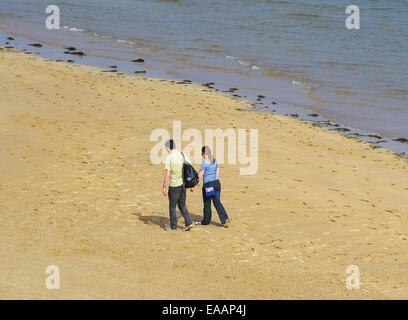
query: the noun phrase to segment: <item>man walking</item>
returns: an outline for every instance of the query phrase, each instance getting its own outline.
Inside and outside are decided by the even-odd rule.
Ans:
[[[176,207],[177,205],[185,221],[185,226],[184,231],[187,231],[191,229],[193,225],[186,205],[186,190],[183,183],[183,165],[184,161],[189,161],[183,155],[183,154],[175,149],[175,143],[173,139],[166,141],[165,146],[168,154],[165,160],[165,168],[163,182],[163,188],[162,192],[164,196],[168,196],[169,204],[170,226],[166,228],[166,230],[173,231],[177,230],[177,218]]]

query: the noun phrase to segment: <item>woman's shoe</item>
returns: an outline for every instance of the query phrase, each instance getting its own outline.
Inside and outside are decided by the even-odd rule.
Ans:
[[[186,226],[185,227],[183,230],[185,231],[189,231],[192,227],[193,229],[193,224],[191,224]]]
[[[227,219],[223,224],[224,229],[225,228],[228,228],[231,221],[229,220],[231,219]]]
[[[196,225],[204,225],[202,226],[207,225],[211,224],[209,223],[205,223],[201,221],[199,222],[195,222]]]

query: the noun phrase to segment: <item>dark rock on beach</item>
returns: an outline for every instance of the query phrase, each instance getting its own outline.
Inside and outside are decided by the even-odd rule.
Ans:
[[[28,44],[29,46],[38,47],[36,48],[41,48],[42,46],[42,44],[37,43],[33,43],[32,44]]]
[[[132,62],[140,63],[144,63],[146,61],[143,59],[134,59],[136,60],[132,60]]]
[[[208,82],[210,83],[206,83],[202,84],[203,86],[213,89],[214,83],[212,82]]]
[[[76,48],[74,47],[68,47],[64,49],[67,49],[65,50],[72,51],[76,51]]]
[[[63,53],[68,54],[69,54],[81,56],[86,56],[84,55],[86,54],[81,51],[66,51]]]
[[[134,71],[135,74],[144,74],[147,72],[144,70],[140,70],[142,71]]]
[[[313,114],[308,114],[309,117],[319,117],[319,115],[315,113],[311,113]]]
[[[394,140],[394,141],[402,143],[408,143],[408,139],[404,138],[396,138],[392,140]]]
[[[382,137],[378,135],[372,134],[368,134],[367,137],[369,137],[377,139],[382,139]]]
[[[355,132],[356,133],[351,133],[350,136],[362,137],[366,135],[362,134]]]
[[[68,63],[74,63],[74,60],[67,60]]]
[[[192,82],[191,80],[180,80],[182,81],[178,81],[177,84],[186,84],[184,85],[189,84],[193,83]]]
[[[11,41],[16,40],[12,37],[7,37],[7,40]]]
[[[347,132],[351,131],[351,130],[347,128],[342,127],[340,128],[336,128],[335,130],[342,132]]]

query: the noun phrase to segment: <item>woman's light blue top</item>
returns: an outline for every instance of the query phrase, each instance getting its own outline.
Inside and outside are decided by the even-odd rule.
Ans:
[[[214,164],[210,164],[212,163],[208,160],[206,158],[202,164],[201,163],[200,170],[204,172],[204,183],[210,182],[211,181],[218,180],[219,178],[217,174],[217,168],[218,166],[216,161]]]

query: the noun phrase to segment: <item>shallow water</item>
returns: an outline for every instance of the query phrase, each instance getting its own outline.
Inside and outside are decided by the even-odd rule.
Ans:
[[[146,75],[175,79],[190,79],[200,83],[214,82],[219,89],[239,88],[238,93],[254,100],[259,93],[266,96],[256,107],[267,110],[274,109],[282,113],[295,113],[305,117],[310,113],[317,113],[326,119],[370,133],[376,133],[389,140],[398,137],[408,138],[408,3],[404,0],[358,0],[361,13],[361,29],[352,31],[345,28],[345,8],[351,2],[342,0],[264,1],[250,0],[188,0],[171,1],[119,0],[90,0],[86,1],[58,0],[52,2],[60,7],[62,31],[51,31],[44,29],[45,9],[50,1],[2,0],[0,4],[0,31],[32,41],[46,43],[55,48],[71,45],[85,51],[89,57],[74,60],[103,66],[106,63],[114,64],[124,71],[147,70]],[[394,150],[407,152],[408,146],[393,142],[387,144]],[[145,64],[131,64],[130,60],[141,57],[147,60]],[[37,49],[41,54],[57,56],[56,51]]]

